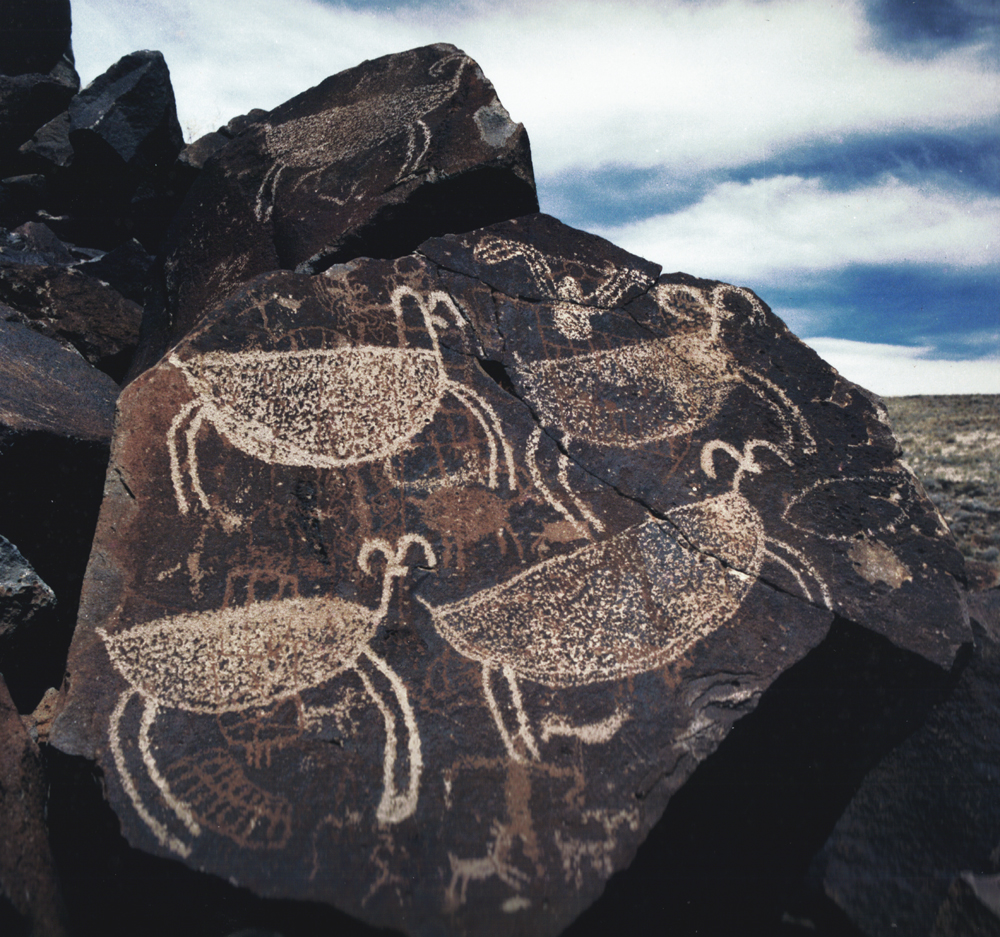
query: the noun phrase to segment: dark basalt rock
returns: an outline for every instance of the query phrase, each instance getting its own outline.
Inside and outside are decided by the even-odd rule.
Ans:
[[[28,164],[18,153],[18,148],[29,141],[40,128],[65,110],[73,96],[79,89],[79,81],[74,82],[50,75],[29,74],[13,76],[0,76],[0,177],[7,177],[24,173]]]
[[[3,896],[7,899],[21,918],[30,926],[32,934],[47,937],[61,937],[67,933],[65,913],[49,842],[46,821],[47,786],[38,749],[28,736],[1,675],[0,678],[0,840],[3,844],[0,854],[0,925],[4,924]]]
[[[4,0],[0,15],[0,74],[9,76],[47,72],[56,65],[69,48],[71,31],[71,13],[70,0]]]
[[[1000,932],[1000,875],[978,875],[964,871],[953,883],[935,921],[929,937],[993,937]]]
[[[142,51],[126,55],[73,99],[70,105],[70,139],[78,160],[89,160],[100,166],[103,173],[125,169],[153,172],[170,166],[183,145],[168,68],[160,52]]]
[[[154,261],[154,259],[137,240],[133,238],[95,259],[82,262],[78,268],[80,272],[105,282],[129,300],[141,305],[144,298],[144,293]]]
[[[55,596],[51,589],[45,584],[13,544],[0,535],[0,640],[14,632],[18,627],[31,621],[42,610],[52,607],[55,603]]]
[[[0,253],[0,319],[20,322],[44,335],[78,351],[86,360],[118,381],[123,378],[136,346],[142,314],[141,307],[95,277],[87,276],[76,269],[58,266],[6,263],[4,255]]]
[[[911,737],[891,753],[865,778],[816,861],[816,871],[829,895],[867,935],[1000,933],[1000,910],[996,880],[1000,870],[1000,804],[995,796],[1000,770],[1000,591],[994,590],[968,596],[969,612],[977,636],[974,651],[952,694]]]
[[[48,174],[56,174],[69,168],[73,161],[74,151],[69,135],[71,123],[69,111],[64,110],[39,127],[27,141],[20,146],[18,151],[22,166],[35,173]]]
[[[196,323],[205,310],[255,275],[276,268],[315,272],[357,256],[396,257],[406,253],[430,236],[474,228],[537,210],[527,135],[521,125],[513,123],[477,64],[454,46],[439,44],[373,60],[331,77],[243,128],[237,137],[209,159],[172,226],[163,248],[162,294],[148,313],[144,341],[133,375],[152,364]]]
[[[30,712],[45,689],[61,682],[66,651],[75,622],[77,603],[101,499],[118,387],[108,376],[90,366],[82,357],[20,324],[0,321],[0,534],[13,543],[57,596],[56,608],[40,610],[30,627],[21,628],[0,645],[0,671],[19,706]]]
[[[239,134],[252,124],[268,116],[268,112],[262,109],[254,109],[246,114],[234,118],[217,130],[204,135],[185,147],[177,157],[177,166],[180,172],[185,174],[191,185],[200,173],[209,158],[220,150]]]
[[[45,174],[50,183],[44,206],[50,226],[64,239],[109,249],[133,236],[150,249],[155,249],[184,192],[173,165],[183,145],[168,68],[160,52],[144,51],[128,54],[71,99],[67,109],[38,128],[31,140],[20,147],[19,155],[27,171]]]
[[[352,261],[313,276],[284,271],[265,273],[207,312],[163,360],[133,381],[121,396],[107,487],[70,658],[66,703],[51,731],[57,750],[98,762],[128,841],[263,894],[331,903],[371,923],[419,933],[556,934],[580,913],[630,860],[673,796],[780,677],[824,642],[835,620],[944,678],[970,635],[954,580],[963,564],[932,506],[902,464],[880,401],[843,379],[794,338],[750,290],[675,274],[542,215],[425,242],[413,256]],[[850,738],[898,739],[880,728],[888,716],[878,707],[866,717],[850,709]],[[864,641],[855,640],[843,665],[874,673]]]
[[[11,231],[0,230],[0,265],[13,264],[68,266],[82,259],[73,253],[71,247],[63,242],[44,223],[28,222]]]

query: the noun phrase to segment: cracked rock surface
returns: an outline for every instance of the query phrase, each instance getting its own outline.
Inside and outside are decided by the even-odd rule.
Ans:
[[[459,235],[435,238],[399,259],[357,259],[314,275],[281,270],[261,274],[206,312],[167,356],[132,382],[121,395],[106,491],[69,662],[65,705],[50,731],[55,749],[98,761],[123,832],[132,844],[268,895],[329,902],[372,924],[416,933],[556,934],[568,925],[630,860],[673,796],[779,677],[820,644],[838,617],[945,671],[971,633],[955,582],[963,562],[934,508],[902,465],[880,401],[841,377],[794,337],[750,290],[672,273],[544,215],[531,215]]]

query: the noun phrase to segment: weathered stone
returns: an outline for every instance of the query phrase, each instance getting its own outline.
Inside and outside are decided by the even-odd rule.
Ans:
[[[136,239],[130,239],[102,256],[79,265],[79,271],[107,283],[123,296],[141,305],[143,301],[145,288],[154,259]]]
[[[841,378],[793,337],[751,291],[680,275],[661,276],[659,267],[541,215],[430,242],[406,258],[357,260],[312,277],[283,270],[262,275],[207,313],[165,359],[132,382],[122,394],[107,488],[71,654],[67,704],[52,728],[53,746],[98,761],[129,842],[263,892],[330,902],[374,924],[421,933],[556,934],[599,894],[612,872],[625,866],[674,793],[781,674],[822,643],[837,614],[925,658],[922,665],[942,674],[969,635],[953,580],[962,560],[898,454],[879,401]]]
[[[232,118],[228,123],[217,130],[204,135],[185,147],[178,156],[177,162],[179,168],[193,183],[209,158],[224,147],[232,139],[252,124],[268,116],[268,112],[261,109],[254,109],[246,114]]]
[[[55,342],[18,323],[0,322],[0,334],[4,338],[0,348],[0,423],[8,433],[42,432],[82,441],[109,444],[118,388],[106,375],[90,366],[77,354],[67,351]]]
[[[0,668],[18,705],[30,711],[46,689],[60,682],[101,497],[118,386],[107,376],[89,365],[82,357],[20,324],[0,321],[0,533],[14,544],[59,599],[55,609],[42,610],[30,628],[20,628],[0,646]]]
[[[949,699],[938,707],[911,737],[889,754],[865,780],[832,833],[815,866],[827,892],[858,926],[873,937],[892,934],[975,933],[973,928],[954,927],[954,919],[970,897],[971,876],[996,876],[1000,871],[1000,804],[995,791],[1000,778],[1000,590],[968,595],[969,613],[976,631],[976,646]],[[997,907],[992,910],[993,934],[1000,926]]]
[[[50,176],[51,188],[46,209],[50,226],[64,239],[110,249],[133,236],[151,249],[158,243],[184,192],[178,190],[174,162],[183,145],[168,68],[160,52],[142,51],[125,56],[71,100],[67,109],[40,128],[30,142],[20,147],[20,156],[31,170]]]
[[[133,375],[153,363],[197,322],[204,310],[259,273],[278,268],[313,272],[357,256],[394,257],[408,253],[427,237],[471,229],[538,210],[526,133],[522,125],[513,123],[477,64],[453,46],[439,44],[373,60],[331,77],[251,123],[208,162],[185,201],[164,244],[163,293],[147,315],[143,344]]]
[[[941,906],[933,928],[930,932],[930,937],[996,937],[1000,932],[1000,875],[979,875],[969,872],[965,872],[956,878],[949,890],[947,899]]]
[[[40,333],[76,350],[93,365],[119,381],[124,376],[137,342],[142,313],[140,306],[97,278],[85,275],[76,269],[47,265],[30,265],[4,262],[4,256],[0,253],[0,319],[21,322]]]
[[[4,261],[10,260],[16,263],[59,265],[70,265],[81,259],[73,253],[70,246],[61,241],[47,225],[37,222],[27,222],[10,232],[11,247],[16,245],[17,251],[4,251],[2,255]]]
[[[25,172],[25,161],[18,156],[18,148],[30,140],[39,128],[65,111],[70,101],[79,88],[78,83],[74,84],[49,75],[30,74],[11,77],[0,75],[0,178]]]
[[[55,605],[56,595],[42,580],[14,545],[4,537],[0,537],[0,639],[32,619],[41,610]]]
[[[70,115],[68,110],[64,110],[38,128],[29,139],[19,147],[18,152],[22,165],[32,172],[50,174],[66,169],[72,164],[74,152],[69,138],[70,124]]]
[[[55,595],[35,572],[13,544],[0,535],[0,639],[35,617],[40,610],[52,607],[55,603]]]
[[[44,73],[55,67],[70,45],[71,27],[71,15],[70,0],[4,0],[0,13],[0,74],[14,76],[29,73]]]
[[[57,937],[67,933],[64,907],[49,842],[46,821],[46,782],[38,749],[28,736],[1,675],[0,678],[0,843],[0,889],[21,916],[29,921],[33,937]]]
[[[91,159],[111,173],[125,167],[148,171],[169,167],[183,146],[183,136],[177,119],[175,103],[168,70],[161,52],[141,51],[126,55],[73,99],[70,104],[70,140],[79,159]]]

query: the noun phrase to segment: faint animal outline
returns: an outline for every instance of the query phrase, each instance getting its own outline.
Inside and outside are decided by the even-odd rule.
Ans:
[[[277,188],[285,169],[309,168],[297,181],[296,187],[310,186],[316,198],[342,206],[355,197],[356,181],[343,199],[325,192],[311,181],[333,164],[351,158],[362,150],[345,143],[342,134],[331,134],[332,117],[374,135],[391,133],[391,138],[405,131],[407,135],[407,151],[393,183],[398,185],[416,172],[429,151],[432,137],[429,127],[418,115],[427,113],[442,104],[457,91],[465,70],[473,60],[462,53],[453,53],[433,63],[428,70],[429,75],[438,77],[447,65],[457,61],[461,63],[451,80],[440,86],[424,86],[401,93],[382,95],[378,104],[369,99],[335,108],[333,115],[329,110],[304,116],[275,127],[265,122],[261,124],[265,156],[273,160],[258,189],[254,204],[254,214],[258,221],[267,223],[271,219],[276,201]],[[282,161],[280,155],[291,150],[305,162],[292,164]]]
[[[180,514],[189,513],[177,443],[184,421],[193,415],[185,433],[191,487],[205,511],[212,510],[198,474],[196,439],[205,418],[240,450],[267,463],[335,469],[387,459],[400,451],[433,420],[445,396],[450,393],[473,414],[483,428],[489,449],[488,487],[497,488],[498,449],[492,433],[500,440],[510,488],[516,488],[513,454],[495,410],[478,393],[449,378],[436,331],[450,323],[433,312],[443,303],[463,328],[465,322],[448,292],[432,291],[425,296],[403,284],[393,291],[390,302],[399,328],[403,320],[403,301],[407,296],[417,302],[432,345],[430,349],[395,346],[356,345],[301,351],[208,352],[182,361],[175,350],[168,355],[168,363],[181,371],[194,396],[172,419],[167,435],[171,479]],[[340,457],[309,448],[308,417],[318,422],[316,410],[292,411],[291,417],[269,410],[278,394],[273,388],[256,411],[237,396],[242,391],[256,391],[262,369],[270,366],[286,384],[317,385],[331,397],[326,403],[346,427],[341,439],[327,444],[341,446]],[[372,419],[371,398],[377,393],[376,378],[391,386],[397,425],[390,430]],[[287,403],[290,388],[285,386],[281,401]]]
[[[423,538],[405,534],[393,548],[385,539],[366,539],[358,555],[359,566],[368,574],[373,553],[382,553],[386,559],[379,606],[373,608],[329,596],[263,601],[244,606],[156,619],[118,633],[96,629],[115,668],[127,683],[109,717],[108,740],[119,779],[135,810],[162,846],[186,858],[192,849],[146,808],[129,770],[122,744],[122,719],[128,705],[136,695],[144,701],[137,743],[146,772],[169,808],[195,839],[203,832],[188,804],[172,793],[155,760],[149,733],[160,711],[171,709],[212,716],[270,706],[284,699],[295,699],[303,717],[322,718],[326,709],[314,706],[306,713],[299,694],[322,685],[347,670],[354,670],[382,716],[387,734],[383,760],[383,789],[375,815],[381,824],[399,823],[416,810],[423,764],[420,735],[405,685],[387,662],[367,645],[388,611],[394,580],[408,575],[409,567],[402,565],[411,546]],[[396,791],[397,724],[395,715],[358,663],[363,656],[388,681],[402,713],[407,735],[409,774],[406,791]],[[271,654],[253,660],[239,644],[255,637]],[[269,619],[262,629],[250,616],[262,611]],[[238,651],[229,658],[226,644],[235,645]]]
[[[530,759],[541,760],[541,752],[531,730],[518,682],[521,678],[555,690],[606,682],[644,673],[671,662],[732,618],[742,605],[765,561],[770,559],[790,572],[809,603],[817,601],[797,568],[769,547],[780,547],[807,572],[817,586],[824,606],[831,607],[828,587],[795,548],[767,535],[759,514],[739,489],[744,475],[763,471],[753,455],[756,448],[771,451],[788,464],[790,460],[780,447],[765,439],[746,440],[742,451],[722,440],[710,440],[702,449],[701,466],[706,475],[715,479],[714,454],[720,450],[735,460],[737,466],[728,492],[668,511],[664,519],[650,518],[613,536],[522,570],[510,579],[447,604],[435,605],[419,594],[415,597],[429,613],[436,631],[461,655],[480,664],[484,697],[510,759],[528,760],[514,742],[519,738]],[[673,540],[672,559],[680,555],[688,562],[687,575],[715,573],[692,594],[662,593],[658,601],[690,617],[713,596],[717,601],[702,623],[687,621],[678,637],[627,657],[645,637],[656,635],[647,597],[671,566],[657,570],[652,550],[666,539]],[[620,588],[614,607],[590,608],[598,589],[607,584],[611,557],[624,546],[630,555],[642,554],[642,565],[631,568],[632,582],[644,579],[639,590],[647,620],[637,622],[636,603]],[[542,742],[555,735],[579,737],[585,744],[607,743],[628,719],[628,713],[618,709],[612,716],[590,725],[574,726],[550,716],[542,721]],[[546,615],[545,601],[552,597],[553,571],[569,570],[564,580],[583,584],[574,596],[555,609],[552,619],[576,629],[568,641],[563,632],[551,637],[538,630]],[[508,730],[490,684],[496,672],[506,679],[518,725],[514,734]],[[473,616],[500,618],[485,628],[471,629],[463,623]],[[430,543],[420,537],[429,567],[437,565]],[[558,670],[576,654],[588,666]],[[632,633],[614,632],[615,615]],[[718,531],[726,528],[738,536],[720,539]],[[524,613],[519,620],[505,617],[512,609]],[[702,554],[714,558],[715,564],[700,562]],[[687,547],[665,531],[677,532]],[[595,649],[595,635],[605,643]]]

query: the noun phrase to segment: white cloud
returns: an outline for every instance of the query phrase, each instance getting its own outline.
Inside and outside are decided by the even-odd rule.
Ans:
[[[924,394],[1000,394],[1000,354],[968,360],[949,360],[931,357],[933,350],[930,346],[916,347],[861,342],[842,339],[821,337],[808,339],[806,343],[848,379],[882,396],[900,396]]]
[[[791,176],[778,176],[744,183],[729,182],[718,185],[700,201],[687,209],[612,228],[598,229],[598,233],[629,250],[662,264],[664,268],[742,282],[775,282],[805,273],[827,271],[855,264],[931,264],[957,268],[983,267],[1000,263],[1000,197],[903,183],[892,177],[848,190],[830,190],[820,180]]]
[[[134,48],[157,48],[164,52],[173,75],[182,123],[198,134],[251,107],[271,107],[337,71],[372,57],[435,41],[454,42],[478,60],[514,118],[525,123],[532,140],[536,170],[541,175],[614,162],[667,168],[686,174],[761,160],[793,144],[859,132],[948,131],[995,118],[1000,90],[998,71],[985,69],[976,49],[961,48],[930,60],[891,58],[873,45],[858,0],[725,0],[713,3],[589,0],[527,4],[487,0],[376,13],[320,4],[312,0],[201,0],[74,0],[74,41],[81,72],[88,81]]]
[[[256,107],[270,109],[337,72],[368,59],[434,41],[426,29],[406,25],[398,16],[327,7],[312,0],[205,0],[199,3],[182,0],[73,0],[73,47],[82,81],[89,82],[125,54],[138,49],[156,49],[163,52],[170,70],[180,121],[188,140],[214,129],[232,117]]]

